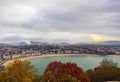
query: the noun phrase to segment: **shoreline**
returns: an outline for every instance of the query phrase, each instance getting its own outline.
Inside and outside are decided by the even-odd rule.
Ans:
[[[6,61],[2,64],[6,67],[7,66],[15,60],[17,59],[23,61],[33,59],[45,57],[51,57],[64,56],[88,56],[92,54],[90,54],[44,54],[40,55],[34,56],[29,56],[18,58],[16,58],[9,60]],[[109,56],[120,56],[118,55],[106,55]],[[93,54],[91,55],[94,56],[98,54]]]
[[[45,57],[51,57],[64,56],[86,56],[90,54],[41,54],[43,55],[33,56],[28,56],[19,58],[15,58],[10,60],[5,61],[3,64],[5,67],[11,63],[15,60],[17,59],[23,61],[33,59]],[[95,54],[94,53],[94,55],[95,55]]]

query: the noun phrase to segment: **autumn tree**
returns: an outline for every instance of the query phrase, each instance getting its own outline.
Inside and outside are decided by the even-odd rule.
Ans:
[[[53,61],[55,62],[51,62],[50,65],[49,63],[46,69],[45,70],[44,75],[50,76],[48,78],[48,80],[51,80],[53,82],[54,80],[55,79],[60,80],[58,82],[62,81],[60,82],[80,82],[78,81],[83,82],[90,82],[90,80],[88,76],[83,72],[81,68],[76,65],[76,64],[68,62],[66,63],[59,62],[57,61]],[[70,81],[64,81],[65,79],[68,80],[72,80]],[[73,79],[70,79],[71,78]],[[62,80],[63,78],[63,81]]]
[[[36,70],[33,65],[30,65],[32,64],[28,61],[15,60],[14,62],[7,66],[6,67],[5,69],[0,71],[0,82],[33,82],[31,81],[35,78],[35,74]]]
[[[117,65],[117,63],[115,63],[111,60],[105,59],[104,60],[100,62],[100,66],[97,67],[93,70],[88,70],[87,72],[90,77],[91,77],[92,81],[93,82],[99,82],[112,81],[116,81],[116,80],[120,81],[120,69]]]

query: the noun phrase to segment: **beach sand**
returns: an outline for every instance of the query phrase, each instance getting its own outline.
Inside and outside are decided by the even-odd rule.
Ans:
[[[83,56],[88,54],[46,54],[48,55],[44,54],[43,55],[35,56],[30,56],[19,58],[15,58],[21,60],[22,61],[31,59],[36,58],[48,57],[57,56]],[[2,64],[5,66],[5,67],[13,62],[15,59],[11,59],[13,60],[9,60]]]

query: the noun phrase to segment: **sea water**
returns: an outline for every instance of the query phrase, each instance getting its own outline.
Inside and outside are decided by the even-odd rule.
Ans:
[[[118,63],[119,68],[120,66],[120,56],[108,56],[94,55],[84,55],[80,56],[59,56],[45,57],[41,57],[43,58],[39,57],[41,58],[30,59],[30,61],[35,67],[36,68],[38,69],[38,73],[41,74],[43,74],[45,69],[50,62],[55,61],[60,61],[66,63],[64,62],[68,62],[75,63],[85,71],[89,69],[93,69],[98,66],[99,66],[100,63],[103,59],[108,58],[106,59],[111,59],[115,62]]]

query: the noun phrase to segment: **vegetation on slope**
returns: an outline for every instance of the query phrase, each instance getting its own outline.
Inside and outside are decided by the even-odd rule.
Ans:
[[[16,60],[12,63],[3,69],[0,70],[0,82],[97,82],[114,81],[120,81],[120,69],[117,65],[117,63],[115,63],[111,60],[109,60],[105,59],[99,63],[101,64],[93,70],[91,69],[86,72],[88,73],[83,72],[83,70],[74,63],[66,62],[68,63],[63,63],[59,61],[56,61],[49,63],[45,70],[43,75],[38,75],[37,73],[37,69],[28,61],[24,61]]]
[[[120,69],[117,65],[117,63],[115,63],[111,60],[103,59],[105,60],[101,61],[99,66],[95,68],[94,69],[94,70],[91,69],[87,71],[87,73],[90,77],[92,82],[100,82],[113,81],[120,81]]]

